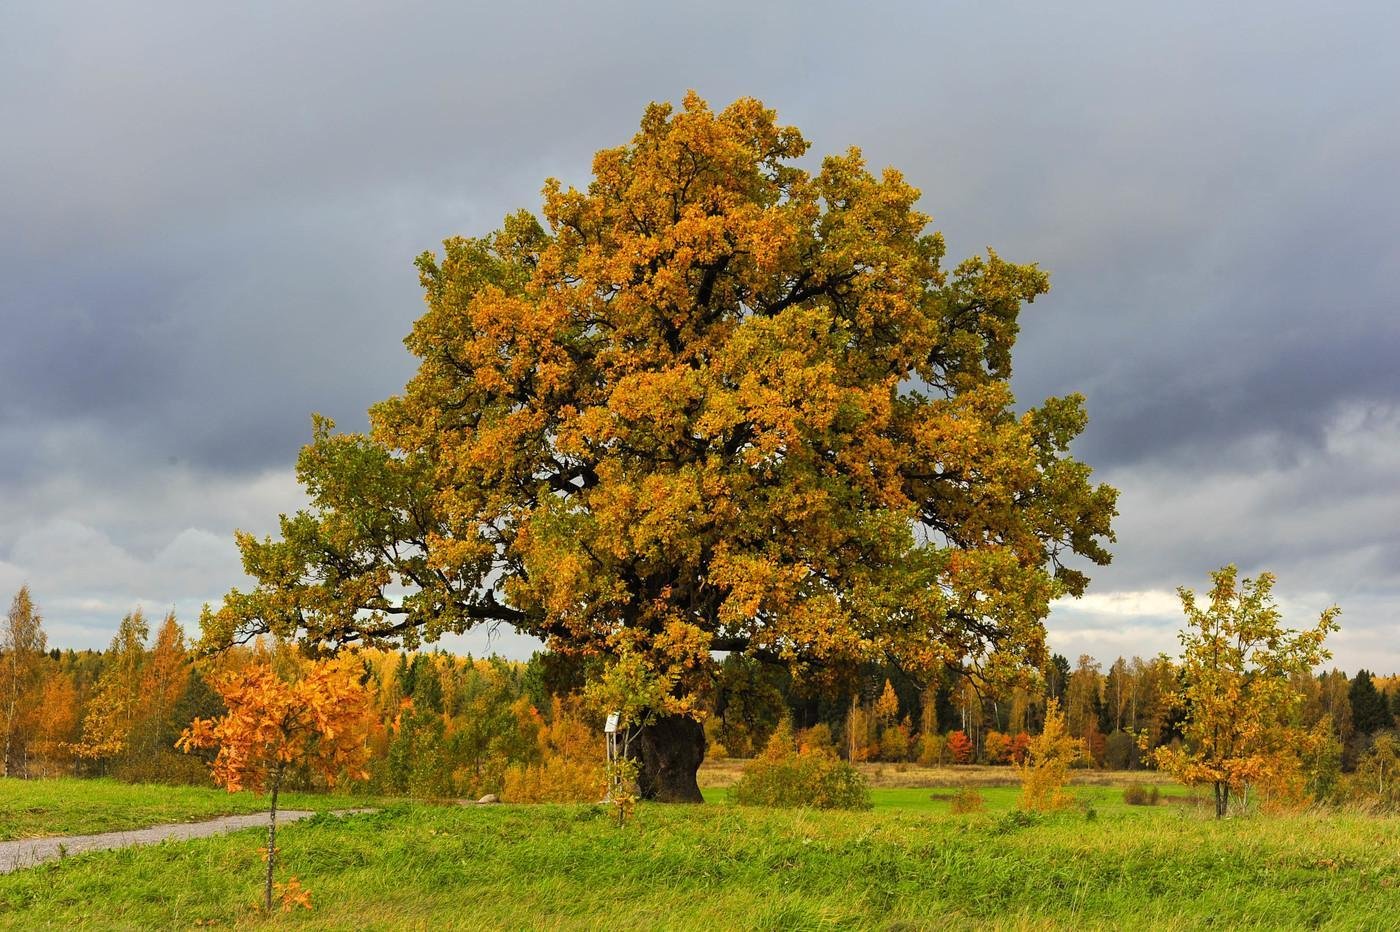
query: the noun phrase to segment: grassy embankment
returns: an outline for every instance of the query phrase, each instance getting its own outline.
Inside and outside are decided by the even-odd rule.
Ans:
[[[267,809],[266,797],[211,788],[129,784],[107,779],[62,778],[34,780],[0,778],[0,841],[43,836],[95,833],[139,828],[157,824],[198,821],[224,815],[257,812]],[[287,792],[280,795],[279,808],[290,809],[327,810],[375,804],[358,797]]]
[[[258,832],[84,856],[0,878],[0,926],[19,928],[172,928],[203,924],[350,929],[524,928],[705,929],[902,928],[1251,928],[1310,927],[1393,929],[1400,918],[1400,819],[1333,813],[1213,822],[1190,806],[1126,807],[1114,787],[1077,787],[1081,806],[1049,817],[1024,817],[1012,812],[1015,789],[982,789],[989,811],[965,816],[948,814],[947,790],[878,789],[872,813],[836,813],[753,810],[716,801],[703,807],[642,805],[633,824],[619,831],[606,809],[597,806],[469,807],[398,804],[373,815],[313,820],[288,827],[283,838],[283,861],[312,891],[315,910],[263,919],[250,909],[261,864]]]

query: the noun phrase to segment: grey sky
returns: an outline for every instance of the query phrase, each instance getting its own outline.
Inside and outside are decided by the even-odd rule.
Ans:
[[[399,342],[421,309],[412,258],[450,234],[488,231],[508,209],[535,206],[545,176],[583,183],[592,151],[628,139],[645,104],[696,89],[716,105],[754,94],[806,131],[819,154],[861,144],[873,164],[898,166],[917,186],[956,258],[993,244],[1007,258],[1041,261],[1055,289],[1025,313],[1015,384],[1023,401],[1076,389],[1088,395],[1091,424],[1077,451],[1123,491],[1116,557],[1083,602],[1055,609],[1051,644],[1066,653],[1173,650],[1175,585],[1205,586],[1207,571],[1227,561],[1275,570],[1289,619],[1301,625],[1334,600],[1344,608],[1338,663],[1400,671],[1400,107],[1400,12],[1392,5],[1032,3],[796,4],[382,4],[17,3],[0,11],[0,593],[31,583],[57,645],[102,646],[130,606],[176,607],[185,619],[240,579],[232,528],[265,532],[300,499],[289,470],[315,410],[358,428],[368,404],[400,388],[413,366]]]

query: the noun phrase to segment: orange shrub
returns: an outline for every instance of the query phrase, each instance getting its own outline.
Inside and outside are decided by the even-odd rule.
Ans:
[[[1018,765],[1024,762],[1027,754],[1031,739],[1030,735],[1026,731],[1021,731],[1016,735],[1012,741],[1010,751],[1010,758],[1013,763]]]
[[[963,764],[971,762],[976,751],[972,741],[965,732],[958,730],[952,732],[947,736],[946,743],[947,750],[954,764]]]
[[[1006,734],[994,730],[987,733],[984,743],[984,749],[988,763],[995,764],[1004,764],[1009,761],[1012,743],[1012,739]]]

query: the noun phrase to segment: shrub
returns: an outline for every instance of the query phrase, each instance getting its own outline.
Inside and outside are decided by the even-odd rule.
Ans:
[[[797,750],[789,723],[783,723],[770,739],[762,755],[750,762],[730,792],[731,798],[738,804],[777,807],[802,807],[857,810],[870,808],[869,788],[866,780],[860,772],[828,750],[813,748]]]
[[[919,740],[918,762],[921,766],[934,767],[943,764],[946,746],[944,738],[940,735],[933,733],[924,733]]]
[[[1008,735],[992,729],[987,734],[983,744],[987,762],[991,764],[1005,764],[1010,760],[1012,745],[1012,738]]]
[[[896,762],[908,760],[911,742],[908,725],[904,723],[897,723],[883,727],[880,736],[880,759],[889,762]]]
[[[606,789],[605,761],[601,744],[575,708],[566,705],[556,698],[552,705],[550,722],[542,723],[537,734],[537,761],[515,766],[506,773],[502,797],[508,802],[595,802],[604,796]]]
[[[132,783],[156,783],[199,786],[209,786],[213,783],[207,762],[195,756],[168,751],[160,751],[148,756],[133,756],[121,758],[112,765],[112,774],[119,780]]]
[[[506,774],[502,798],[513,803],[568,802],[598,802],[606,793],[606,781],[604,769],[598,762],[567,759],[553,755],[538,763],[512,767]]]
[[[1351,782],[1352,796],[1367,800],[1382,808],[1389,809],[1400,808],[1400,738],[1393,732],[1380,732],[1374,737],[1371,746],[1361,758],[1355,775]]]
[[[1269,765],[1260,772],[1255,781],[1255,797],[1260,811],[1272,815],[1301,812],[1312,802],[1307,795],[1307,782],[1300,759],[1293,753],[1283,751],[1275,754]],[[1247,793],[1241,799],[1248,799]]]
[[[1308,794],[1315,802],[1324,803],[1335,801],[1340,785],[1342,746],[1331,731],[1330,722],[1325,719],[1318,724],[1300,749],[1301,753]]]
[[[1039,821],[1039,817],[1035,813],[1021,810],[1013,810],[1006,813],[991,827],[990,832],[997,835],[1007,834],[1036,825]]]
[[[983,798],[979,792],[972,788],[964,788],[954,795],[950,804],[950,811],[954,814],[964,814],[985,811],[985,804]]]
[[[1123,797],[1125,804],[1135,806],[1156,806],[1160,799],[1160,791],[1155,785],[1150,787],[1140,784],[1130,784],[1124,788]]]
[[[1106,740],[1104,756],[1105,763],[1108,768],[1118,770],[1136,769],[1139,765],[1140,752],[1136,741],[1132,735],[1119,729],[1111,733]]]
[[[1083,745],[1087,759],[1086,766],[1101,768],[1106,764],[1107,738],[1091,723],[1090,730],[1083,740]]]
[[[817,751],[835,753],[835,746],[830,727],[824,723],[819,723],[799,733],[798,742],[799,751]]]
[[[947,737],[946,746],[949,754],[955,764],[963,764],[968,763],[972,760],[975,750],[973,743],[967,734],[963,730],[952,731]]]

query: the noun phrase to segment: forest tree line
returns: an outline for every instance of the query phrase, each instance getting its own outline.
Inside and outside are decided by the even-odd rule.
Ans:
[[[930,683],[917,683],[893,667],[873,665],[863,670],[848,694],[806,689],[785,670],[736,653],[726,656],[703,710],[709,758],[754,757],[785,722],[807,742],[827,745],[846,760],[929,766],[1016,763],[1043,726],[1047,700],[1056,700],[1083,752],[1076,766],[1115,769],[1150,767],[1151,751],[1181,741],[1180,666],[1168,656],[1118,658],[1107,669],[1087,654],[1073,664],[1057,654],[1025,684],[997,690],[949,673]],[[11,603],[0,642],[0,695],[4,732],[3,767],[7,776],[108,775],[131,781],[209,783],[207,759],[177,751],[174,743],[191,721],[224,711],[213,682],[254,662],[270,662],[293,676],[302,660],[292,644],[267,640],[205,656],[198,654],[173,612],[155,625],[138,609],[122,619],[107,651],[50,648],[30,591],[22,588]],[[601,711],[584,699],[585,668],[543,651],[524,662],[432,652],[369,650],[357,652],[373,711],[367,791],[428,797],[457,797],[504,792],[516,799],[570,798],[597,781],[603,754]],[[1332,671],[1294,676],[1299,732],[1319,737],[1299,750],[1299,765],[1315,798],[1342,792],[1349,775],[1392,747],[1400,709],[1400,676]]]

